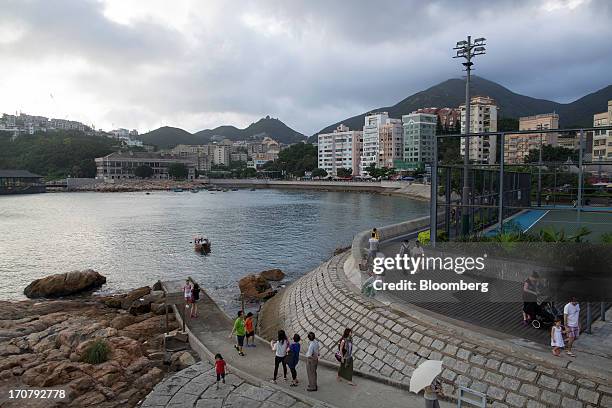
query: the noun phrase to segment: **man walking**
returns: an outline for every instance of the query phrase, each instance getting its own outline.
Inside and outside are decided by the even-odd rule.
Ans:
[[[572,347],[574,342],[578,337],[580,332],[580,324],[579,320],[580,306],[577,301],[577,297],[572,297],[569,303],[566,304],[564,308],[564,324],[566,329],[568,333],[568,337],[566,347],[566,354],[572,357],[575,357],[575,355],[572,351]]]
[[[235,333],[237,341],[234,347],[238,351],[240,356],[244,356],[243,349],[245,336],[246,334],[245,321],[242,310],[238,311],[236,320],[234,322],[233,328],[230,334],[230,339]]]
[[[310,342],[308,348],[306,355],[307,359],[307,370],[308,384],[307,391],[317,391],[317,368],[319,356],[319,342],[315,339],[315,335],[313,332],[309,332],[307,336]]]

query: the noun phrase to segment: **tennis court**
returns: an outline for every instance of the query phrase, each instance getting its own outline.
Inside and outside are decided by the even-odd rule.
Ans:
[[[536,233],[542,229],[551,227],[557,231],[564,230],[567,235],[574,235],[582,226],[592,232],[585,238],[592,243],[601,242],[601,236],[606,233],[612,233],[612,208],[607,207],[589,208],[579,211],[574,208],[562,208],[556,207],[540,210],[529,210],[516,216],[513,221],[525,231]]]

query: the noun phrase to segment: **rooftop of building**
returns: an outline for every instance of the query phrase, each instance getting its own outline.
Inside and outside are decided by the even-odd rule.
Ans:
[[[115,152],[108,155],[100,157],[106,159],[127,159],[131,158],[142,159],[174,159],[181,160],[182,156],[177,155],[167,152],[145,152],[123,151]]]
[[[0,178],[42,178],[42,176],[32,173],[26,170],[19,170],[5,169],[7,170],[0,169]]]

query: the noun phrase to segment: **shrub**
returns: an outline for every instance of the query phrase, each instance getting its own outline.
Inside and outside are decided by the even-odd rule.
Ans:
[[[109,357],[111,352],[111,348],[105,340],[101,339],[97,339],[86,348],[82,357],[82,361],[86,363],[93,364],[99,364],[107,361]]]

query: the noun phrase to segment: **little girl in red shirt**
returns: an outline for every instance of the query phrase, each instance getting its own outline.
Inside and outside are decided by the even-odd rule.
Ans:
[[[219,389],[219,381],[221,380],[223,384],[225,384],[226,366],[226,364],[221,354],[216,354],[215,357],[215,369],[217,378],[216,381],[216,388]]]

